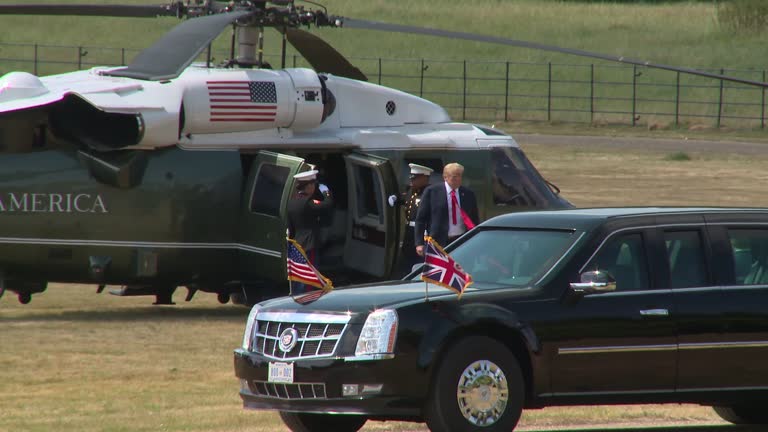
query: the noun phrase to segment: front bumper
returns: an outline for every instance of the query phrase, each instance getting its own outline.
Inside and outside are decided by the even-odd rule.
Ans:
[[[294,384],[267,383],[269,359],[238,348],[234,353],[235,374],[241,381],[240,395],[243,401],[244,408],[251,409],[315,413],[359,414],[377,418],[400,419],[420,418],[424,399],[422,394],[425,387],[407,378],[409,374],[403,369],[408,360],[400,356],[393,359],[349,362],[338,358],[304,360],[294,361]],[[346,384],[359,385],[360,389],[366,388],[375,389],[382,385],[379,391],[353,396],[342,396],[342,386]]]

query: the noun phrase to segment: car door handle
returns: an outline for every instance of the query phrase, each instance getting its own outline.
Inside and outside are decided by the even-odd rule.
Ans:
[[[640,314],[643,316],[668,316],[670,312],[666,309],[648,309],[646,310],[640,310]]]

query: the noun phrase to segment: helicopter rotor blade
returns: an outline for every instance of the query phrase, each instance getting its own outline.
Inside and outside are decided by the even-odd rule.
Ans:
[[[304,30],[290,27],[286,28],[279,28],[278,26],[277,30],[286,34],[288,41],[307,61],[316,72],[324,72],[343,77],[364,81],[368,80],[364,73],[359,69],[353,65],[340,53],[329,44],[322,39]]]
[[[90,16],[113,17],[146,17],[169,16],[181,16],[184,7],[179,1],[174,3],[162,5],[110,5],[88,4],[8,4],[0,5],[0,15],[47,15],[70,16]]]
[[[708,72],[690,68],[670,66],[619,56],[614,56],[576,49],[564,48],[557,46],[492,36],[437,29],[426,28],[373,21],[340,17],[334,18],[342,22],[341,27],[425,35],[497,44],[555,52],[647,67],[678,72],[705,77],[761,87],[768,87],[768,83]]]
[[[176,26],[162,37],[154,44],[140,52],[127,67],[106,72],[105,75],[153,81],[171,79],[179,76],[210,43],[230,24],[251,14],[249,11],[223,13],[187,20]]]

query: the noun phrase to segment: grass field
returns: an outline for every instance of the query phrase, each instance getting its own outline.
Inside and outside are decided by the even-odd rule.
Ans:
[[[275,413],[243,412],[237,392],[238,386],[232,371],[232,350],[240,344],[247,309],[217,303],[212,295],[199,294],[192,302],[173,306],[150,306],[151,298],[118,298],[104,293],[96,296],[93,286],[54,286],[24,307],[9,293],[0,300],[0,432],[33,431],[172,431],[245,432],[284,430]],[[661,149],[624,148],[612,151],[603,147],[540,142],[532,145],[521,138],[523,148],[543,174],[561,187],[562,193],[578,206],[672,204],[679,205],[745,205],[768,206],[768,176],[765,172],[768,154],[739,154],[732,152],[701,152],[692,150],[682,141]],[[708,407],[674,406],[645,405],[630,407],[596,407],[552,408],[524,413],[521,430],[563,429],[596,424],[651,426],[659,424],[723,424]],[[421,424],[371,422],[364,430],[425,431]],[[675,156],[684,152],[689,160]]]
[[[105,294],[95,295],[95,286],[54,286],[24,307],[9,293],[0,299],[0,432],[35,431],[164,431],[249,432],[285,430],[275,414],[242,411],[232,368],[232,349],[240,344],[247,309],[217,303],[212,295],[199,294],[191,303],[171,307],[150,305],[151,298],[119,298]],[[731,35],[718,28],[714,6],[708,3],[618,5],[610,3],[478,0],[471,2],[452,0],[397,2],[389,0],[325,0],[331,12],[361,18],[491,34],[700,68],[762,69],[768,50],[762,35]],[[534,144],[521,140],[523,148],[545,177],[557,184],[565,197],[578,206],[635,205],[709,205],[768,206],[768,175],[765,170],[768,153],[755,155],[730,151],[710,152],[692,150],[683,143],[653,150],[634,148],[613,150],[602,147],[541,142]],[[0,41],[143,48],[178,22],[174,19],[122,20],[89,18],[5,17],[0,19]],[[319,33],[347,56],[361,58],[385,57],[513,60],[519,62],[583,63],[581,59],[526,50],[367,32],[351,33],[327,28]],[[521,430],[563,429],[591,425],[723,424],[707,407],[642,405],[631,407],[552,408],[524,413]],[[640,134],[667,138],[698,137],[768,141],[764,131],[711,131],[575,128],[571,126],[514,123],[503,125],[509,132],[543,132],[613,135]],[[422,425],[372,422],[364,430],[425,431]],[[219,47],[227,44],[225,35],[217,41]]]

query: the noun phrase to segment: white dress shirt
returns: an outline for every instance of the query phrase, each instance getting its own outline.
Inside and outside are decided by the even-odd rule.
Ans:
[[[453,206],[451,194],[452,189],[450,187],[447,182],[444,182],[447,197],[448,209],[448,237],[454,237],[462,235],[467,231],[461,215],[461,204],[458,190],[457,188],[455,194],[459,206],[456,210],[456,224],[454,224],[452,216],[453,212],[452,206]]]

